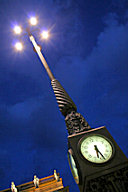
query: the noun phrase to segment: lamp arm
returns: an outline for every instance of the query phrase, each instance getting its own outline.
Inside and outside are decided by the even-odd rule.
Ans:
[[[46,70],[49,77],[51,81],[54,79],[56,78],[53,76],[53,74],[50,69],[42,53],[41,54],[41,50],[39,46],[38,44],[37,46],[37,44],[34,37],[32,36],[34,35],[30,35],[29,38],[33,45],[36,51],[36,52],[38,55],[45,69]]]

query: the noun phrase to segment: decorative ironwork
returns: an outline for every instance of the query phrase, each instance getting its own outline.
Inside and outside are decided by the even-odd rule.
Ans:
[[[75,134],[78,133],[89,130],[91,128],[88,124],[87,122],[81,114],[74,111],[72,111],[66,116],[65,120],[69,135]]]
[[[128,167],[125,167],[125,168],[118,170],[106,175],[104,175],[100,177],[93,179],[89,181],[88,181],[86,190],[84,191],[89,192],[128,192]]]
[[[53,88],[54,93],[56,97],[57,102],[60,110],[62,114],[62,115],[66,116],[69,112],[70,111],[75,111],[77,110],[76,106],[70,97],[61,85],[58,80],[54,79],[51,81],[51,84]]]
[[[69,135],[85,131],[89,129],[90,129],[90,127],[87,122],[81,114],[76,112],[77,110],[76,106],[70,97],[61,85],[56,79],[53,79],[51,82],[51,84],[53,88],[54,93],[56,97],[57,102],[60,110],[63,116],[64,115],[66,117],[65,120]]]

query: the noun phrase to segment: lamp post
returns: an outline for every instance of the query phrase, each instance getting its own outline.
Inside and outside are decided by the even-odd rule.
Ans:
[[[89,126],[87,122],[81,114],[77,112],[76,106],[68,94],[59,82],[54,76],[51,71],[41,51],[40,46],[36,42],[34,37],[28,27],[27,32],[30,40],[33,45],[34,49],[38,55],[51,81],[51,84],[60,110],[65,119],[66,124],[69,136],[68,137],[68,157],[70,168],[72,172],[74,179],[78,185],[81,192],[96,192],[103,191],[104,188],[104,192],[124,192],[128,191],[128,160],[106,128],[107,127],[101,127],[93,129]],[[22,30],[17,26],[15,29],[19,35]],[[37,23],[34,18],[29,21],[34,25]],[[18,44],[17,47],[20,52],[22,48],[21,44]],[[44,35],[45,37],[49,37],[45,32]]]
[[[53,88],[54,93],[56,97],[57,102],[60,110],[63,116],[65,116],[65,119],[69,135],[86,130],[90,129],[90,127],[83,117],[82,116],[82,115],[76,112],[77,110],[76,106],[68,94],[59,82],[54,76],[49,67],[41,51],[41,48],[37,43],[35,39],[30,30],[30,28],[29,26],[26,30],[30,40],[33,46],[35,51],[39,57],[51,81],[51,84]],[[19,34],[23,31],[22,30],[20,26],[15,26],[14,30],[16,34],[20,35]],[[36,18],[32,17],[31,19],[30,17],[30,22],[32,25],[36,25],[37,23]],[[22,45],[19,41],[16,48],[20,51],[22,50]],[[47,31],[43,31],[42,34],[45,39],[46,37],[47,39],[48,35]],[[71,121],[71,115],[73,119]]]

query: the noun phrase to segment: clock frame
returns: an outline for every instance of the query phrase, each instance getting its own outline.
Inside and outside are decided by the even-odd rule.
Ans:
[[[89,162],[92,163],[99,165],[106,163],[112,159],[114,155],[115,151],[115,149],[114,144],[109,140],[111,139],[109,139],[103,135],[97,134],[93,134],[93,133],[89,135],[85,135],[79,140],[78,145],[78,149],[79,153],[84,160]],[[87,156],[84,155],[81,150],[82,150],[81,147],[82,143],[87,139],[89,138],[92,139],[92,137],[94,137],[97,136],[100,138],[101,138],[107,142],[110,146],[112,151],[111,154],[110,158],[107,159],[109,160],[103,161],[102,160],[99,162],[97,161],[96,163],[96,159],[94,162],[94,157],[92,161],[90,158],[90,161],[88,157],[87,159]],[[101,155],[99,153],[99,157],[101,160],[101,156],[100,158]],[[91,152],[90,155],[92,155]],[[90,142],[91,145],[91,140]],[[96,144],[95,141],[94,143]]]

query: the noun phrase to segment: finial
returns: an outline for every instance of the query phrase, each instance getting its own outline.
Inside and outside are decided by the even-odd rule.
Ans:
[[[39,177],[38,179],[36,175],[34,175],[34,179],[33,182],[35,186],[35,188],[39,188]]]

